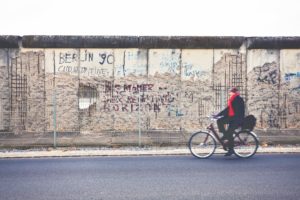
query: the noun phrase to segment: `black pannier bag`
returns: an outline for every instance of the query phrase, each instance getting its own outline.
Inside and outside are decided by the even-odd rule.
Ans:
[[[245,117],[242,124],[242,129],[246,130],[245,129],[252,131],[254,128],[256,124],[256,119],[253,115],[249,115]]]

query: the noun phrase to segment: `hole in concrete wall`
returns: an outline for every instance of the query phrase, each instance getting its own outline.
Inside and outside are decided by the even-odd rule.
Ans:
[[[97,91],[96,87],[94,87],[90,85],[85,85],[81,84],[79,87],[79,109],[87,109],[91,107],[91,106],[96,104],[98,94]]]

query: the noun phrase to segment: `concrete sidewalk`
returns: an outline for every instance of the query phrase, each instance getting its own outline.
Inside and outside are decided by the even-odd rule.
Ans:
[[[30,158],[53,157],[75,157],[98,156],[138,156],[161,155],[191,155],[190,151],[189,151],[188,147],[184,148],[182,147],[178,148],[172,147],[167,147],[163,148],[157,147],[146,148],[132,147],[127,147],[125,148],[59,148],[55,149],[51,148],[45,149],[38,149],[20,150],[4,149],[0,150],[0,158]],[[300,146],[278,146],[276,147],[259,147],[257,153],[300,153]],[[215,154],[224,154],[225,152],[224,150],[217,148]]]

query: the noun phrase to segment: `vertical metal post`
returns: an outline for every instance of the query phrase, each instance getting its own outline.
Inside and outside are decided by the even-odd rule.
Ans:
[[[223,96],[227,96],[225,94],[226,87],[224,87],[224,91],[222,87],[220,87],[220,97],[221,101],[220,102],[220,106],[221,110],[224,109],[224,105],[225,107],[224,102],[225,100],[224,99],[225,97]]]
[[[138,99],[139,105],[138,116],[139,130],[139,147],[141,147],[141,118],[140,113],[141,115],[140,110],[141,105],[140,98],[140,89],[138,95],[139,95]]]
[[[55,62],[56,64],[55,55],[55,51],[53,51],[53,64],[54,62],[53,69],[53,128],[54,140],[53,138],[54,142],[54,147],[55,149],[57,144],[56,141],[57,134],[56,131],[56,84],[55,80],[56,76],[56,67]]]
[[[57,136],[56,129],[56,91],[54,88],[53,97],[53,121],[54,137],[54,148],[58,147],[57,146],[56,141]]]

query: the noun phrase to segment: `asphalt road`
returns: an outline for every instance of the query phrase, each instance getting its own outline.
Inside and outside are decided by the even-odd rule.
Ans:
[[[295,200],[300,199],[300,154],[284,154],[272,155],[257,155],[249,159],[227,158],[217,155],[205,160],[200,160],[190,156],[157,156],[135,157],[106,157],[27,159],[0,159],[0,200],[7,200],[85,200],[113,200],[124,199],[128,200],[139,199],[170,199],[174,200],[185,199],[220,199],[224,200],[251,199],[276,200],[274,199]]]

